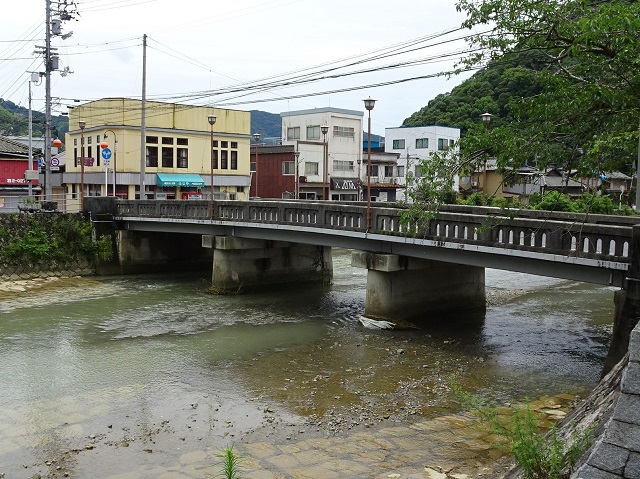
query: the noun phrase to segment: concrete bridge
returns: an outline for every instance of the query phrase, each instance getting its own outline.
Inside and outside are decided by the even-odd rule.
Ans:
[[[364,316],[396,322],[441,312],[485,308],[484,271],[487,267],[620,287],[615,298],[616,308],[613,349],[620,349],[611,358],[612,366],[626,351],[630,332],[636,324],[640,293],[640,218],[577,214],[451,205],[443,205],[434,219],[403,221],[401,207],[377,206],[371,209],[371,229],[366,229],[367,207],[362,203],[291,201],[216,201],[212,212],[209,201],[123,200],[99,197],[85,199],[85,207],[98,225],[115,225],[117,232],[118,259],[117,268],[124,273],[166,267],[171,269],[213,259],[212,289],[223,293],[304,282],[329,282],[332,275],[330,247],[352,248],[352,265],[368,269]]]

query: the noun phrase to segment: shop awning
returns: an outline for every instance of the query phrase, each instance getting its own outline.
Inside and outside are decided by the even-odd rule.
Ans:
[[[203,179],[200,175],[194,174],[175,174],[157,173],[156,186],[179,187],[200,187],[206,185]]]
[[[360,182],[358,178],[331,178],[331,190],[342,190],[355,191],[358,189]]]

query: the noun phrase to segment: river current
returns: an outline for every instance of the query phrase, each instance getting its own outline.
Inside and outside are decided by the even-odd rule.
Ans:
[[[156,477],[212,477],[216,471],[212,466],[220,449],[232,445],[249,456],[250,444],[278,444],[303,437],[345,438],[354,433],[375,435],[384,428],[458,413],[460,408],[450,388],[452,376],[462,388],[502,403],[559,395],[583,397],[597,384],[607,350],[613,314],[613,288],[495,270],[485,271],[489,305],[483,318],[456,315],[430,318],[434,325],[411,331],[369,330],[357,321],[364,305],[366,270],[351,268],[349,251],[334,250],[334,284],[239,296],[207,295],[208,273],[63,279],[33,290],[0,294],[0,478],[54,477],[131,478]],[[259,475],[250,477],[296,477],[285,474]]]

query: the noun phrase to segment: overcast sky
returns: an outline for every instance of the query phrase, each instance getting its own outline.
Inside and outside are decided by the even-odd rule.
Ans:
[[[453,41],[468,32],[456,31],[465,17],[455,9],[455,0],[324,0],[320,1],[298,0],[78,0],[75,18],[62,24],[62,34],[73,32],[72,36],[64,40],[59,36],[51,42],[60,55],[60,70],[68,69],[70,73],[63,77],[59,72],[52,73],[52,96],[61,99],[53,114],[65,113],[74,100],[87,101],[107,97],[140,97],[142,89],[142,35],[148,35],[146,98],[244,110],[256,109],[275,113],[328,106],[364,111],[363,99],[370,96],[378,101],[372,113],[372,133],[384,134],[384,128],[399,126],[403,120],[441,92],[445,94],[471,74],[465,74],[448,79],[441,77],[402,81],[410,78],[427,77],[451,69],[466,45],[463,41]],[[43,71],[42,57],[33,54],[36,46],[45,44],[45,0],[17,0],[12,3],[11,16],[4,14],[0,31],[0,97],[26,107],[28,103],[28,71]],[[44,110],[44,84],[33,87],[34,109]],[[264,79],[262,90],[221,93],[220,89],[255,84]],[[302,74],[311,81],[300,85]],[[329,75],[341,75],[334,79],[323,78]],[[389,68],[404,63],[411,66]]]

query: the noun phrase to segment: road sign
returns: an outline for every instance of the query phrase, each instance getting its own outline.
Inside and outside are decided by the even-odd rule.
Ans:
[[[108,148],[103,148],[101,154],[103,159],[108,160],[111,158],[112,153],[110,149]]]
[[[84,157],[83,159],[82,157],[82,162],[83,166],[93,166],[95,159],[91,157]]]
[[[51,171],[59,171],[59,169],[60,163],[58,158],[54,157],[53,156],[50,160]]]
[[[110,165],[110,159],[106,158],[104,158],[103,161],[104,166],[107,167]]]

